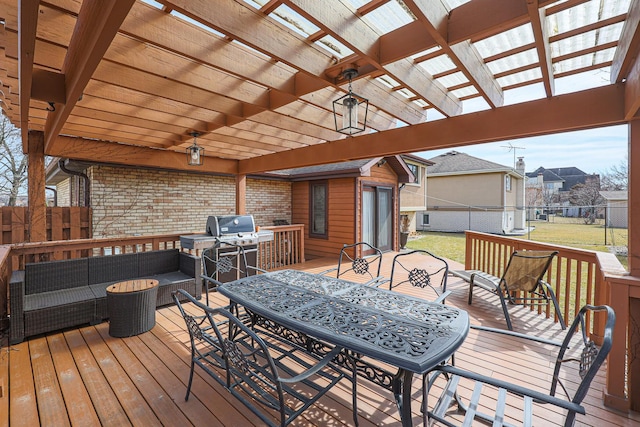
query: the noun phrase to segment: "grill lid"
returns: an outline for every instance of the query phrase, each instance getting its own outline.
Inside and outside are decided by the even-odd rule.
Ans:
[[[218,237],[227,234],[250,233],[255,233],[255,223],[252,215],[223,215],[221,216],[209,216],[207,221],[206,228],[207,234]]]

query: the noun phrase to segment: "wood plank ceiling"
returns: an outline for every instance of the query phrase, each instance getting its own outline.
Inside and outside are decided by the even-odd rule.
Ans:
[[[638,67],[640,0],[215,0],[136,1],[132,0],[59,0],[37,1],[0,0],[0,106],[13,123],[22,129],[25,151],[27,130],[44,131],[45,154],[73,159],[189,170],[184,153],[194,131],[201,133],[197,143],[205,147],[205,164],[197,171],[248,174],[269,170],[441,148],[624,123],[635,118],[640,105]],[[335,131],[331,102],[345,93],[347,85],[340,72],[355,67],[359,72],[352,89],[370,100],[367,133],[348,138]],[[558,96],[556,87],[562,79],[584,75],[599,69],[608,81]],[[505,94],[534,92],[535,88],[540,93],[521,100]]]

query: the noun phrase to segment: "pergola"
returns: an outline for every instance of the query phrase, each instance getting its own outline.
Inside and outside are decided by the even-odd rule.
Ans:
[[[452,147],[628,123],[630,174],[629,209],[629,267],[632,278],[640,277],[640,201],[640,127],[635,120],[640,106],[640,0],[182,0],[164,1],[102,0],[0,1],[0,106],[13,123],[22,129],[23,149],[29,156],[29,209],[32,241],[44,240],[44,155],[90,161],[194,171],[185,160],[185,149],[193,143],[192,133],[199,133],[198,144],[206,149],[200,172],[234,174],[237,178],[237,211],[244,211],[245,175],[272,170]],[[358,70],[352,90],[370,101],[366,131],[350,138],[336,132],[332,102],[346,93],[345,70]],[[565,79],[582,78],[599,69],[608,79],[579,91],[559,94],[555,90]]]

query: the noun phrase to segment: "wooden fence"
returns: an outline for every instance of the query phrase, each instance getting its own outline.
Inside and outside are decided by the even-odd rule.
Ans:
[[[91,208],[85,207],[48,207],[46,212],[47,241],[53,241],[79,239],[92,238],[92,222],[91,218],[92,212]],[[0,244],[22,243],[28,240],[28,207],[0,207],[0,212],[2,223],[2,232],[0,235]]]
[[[305,262],[304,249],[304,225],[300,224],[292,224],[294,225],[261,227],[264,229],[274,231],[274,240],[260,243],[259,248],[258,267],[267,270]]]

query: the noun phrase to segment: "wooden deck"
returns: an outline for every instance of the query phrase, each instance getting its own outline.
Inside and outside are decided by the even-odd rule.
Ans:
[[[259,426],[263,423],[213,380],[196,369],[191,398],[186,403],[184,398],[189,372],[189,339],[182,320],[174,306],[158,309],[156,317],[157,324],[151,331],[131,338],[120,339],[109,337],[107,323],[37,337],[11,347],[3,346],[0,356],[0,426],[90,426],[94,425],[115,426],[133,425],[138,426]],[[535,386],[546,383],[552,364],[548,355],[552,348],[520,342],[514,339],[472,330],[456,356],[457,366]],[[390,392],[361,379],[358,384],[359,426],[385,426],[399,425],[398,414]],[[334,389],[317,404],[310,408],[294,425],[339,426],[352,424],[350,386],[345,382]],[[577,425],[595,426],[640,426],[640,413],[621,414],[603,407],[604,368],[602,369],[584,402],[588,416],[579,416]],[[501,310],[491,298],[477,296],[472,307],[466,304],[466,286],[457,279],[450,278],[449,287],[453,292],[446,302],[468,310],[473,324],[503,326],[499,319]],[[561,335],[560,328],[524,309],[512,308],[512,318],[516,331],[534,330],[541,335],[555,338]],[[317,272],[332,266],[331,261],[322,259],[297,265],[306,270]],[[545,421],[543,425],[560,425],[562,415],[542,407],[539,412]],[[420,425],[419,400],[420,392],[417,379],[414,385],[414,425]],[[389,277],[392,254],[385,254],[384,274]],[[518,419],[519,407],[508,407],[508,417]],[[213,300],[223,303],[221,296],[216,293]],[[408,289],[404,291],[418,294],[420,290]],[[454,263],[452,268],[462,268]]]

